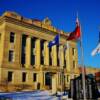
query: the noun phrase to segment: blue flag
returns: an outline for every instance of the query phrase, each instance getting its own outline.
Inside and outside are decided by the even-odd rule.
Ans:
[[[59,41],[60,35],[59,34],[55,36],[54,40],[49,42],[48,47],[50,48],[55,45],[59,46],[57,45],[59,45]]]

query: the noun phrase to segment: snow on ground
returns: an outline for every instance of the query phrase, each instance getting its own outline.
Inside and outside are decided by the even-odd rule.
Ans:
[[[9,98],[12,100],[62,100],[60,99],[59,98],[55,96],[51,96],[49,91],[30,91],[28,92],[21,92],[7,93],[0,93],[0,97],[4,97]],[[0,98],[0,100],[1,100],[1,99]]]

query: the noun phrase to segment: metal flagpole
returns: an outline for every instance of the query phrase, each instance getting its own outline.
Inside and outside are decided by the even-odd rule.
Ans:
[[[84,52],[82,42],[82,33],[81,31],[80,43],[81,55],[81,59],[82,71],[82,77],[83,89],[83,94],[84,100],[86,100],[86,92],[85,79],[85,75],[84,68],[85,70],[84,61]],[[81,25],[80,28],[81,30]]]
[[[85,70],[84,61],[84,52],[82,42],[82,37],[81,24],[80,26],[80,34],[81,32],[80,39],[80,47],[81,55],[81,59],[82,71],[82,81],[83,85],[83,89],[82,93],[83,91],[83,96],[84,100],[86,100],[86,92],[85,79],[85,75],[84,68]],[[78,19],[78,11],[77,14],[77,21],[79,22]],[[79,24],[79,23],[78,23],[78,24]]]
[[[64,79],[64,68],[63,70],[62,60],[61,62],[62,58],[61,54],[62,50],[60,48],[60,37],[61,37],[59,32],[59,61],[60,65],[59,63],[60,67],[60,73],[61,77],[60,75],[61,81],[60,79],[61,85],[61,91],[63,91],[63,87],[64,83],[63,85]],[[61,60],[60,58],[61,57]]]
[[[62,80],[62,69],[60,57],[61,56],[60,43],[60,32],[59,34],[59,60],[60,72],[60,77],[61,87],[61,91],[63,91],[62,85],[63,87]]]

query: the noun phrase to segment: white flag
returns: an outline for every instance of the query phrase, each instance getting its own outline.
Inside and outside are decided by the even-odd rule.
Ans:
[[[64,44],[64,50],[69,49],[67,48],[71,48],[70,47],[69,43],[65,43],[67,44]]]
[[[96,48],[92,51],[91,55],[94,56],[99,53],[100,53],[100,43],[99,43]]]
[[[62,52],[64,51],[65,53],[66,49],[70,48],[70,47],[69,43],[65,43],[67,44],[63,44],[63,48],[59,48],[59,51]]]

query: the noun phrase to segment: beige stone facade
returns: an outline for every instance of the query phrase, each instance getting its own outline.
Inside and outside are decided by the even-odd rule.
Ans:
[[[13,12],[5,12],[0,18],[0,89],[3,90],[7,90],[11,91],[15,90],[28,89],[32,90],[35,89],[52,89],[55,84],[57,88],[62,88],[64,87],[69,88],[70,78],[72,72],[76,76],[78,75],[79,71],[77,67],[78,65],[78,61],[77,46],[76,48],[77,43],[74,41],[66,41],[66,37],[67,37],[66,33],[60,30],[58,30],[53,26],[52,25],[51,21],[47,18],[42,21],[35,19],[28,19],[21,16]],[[61,52],[60,50],[61,55],[59,57],[59,49],[55,46],[54,46],[50,49],[48,46],[49,41],[53,40],[54,38],[57,34],[60,34],[60,44]],[[67,48],[64,52],[64,44],[66,44],[69,43],[69,48]],[[56,81],[56,84],[52,83]]]

